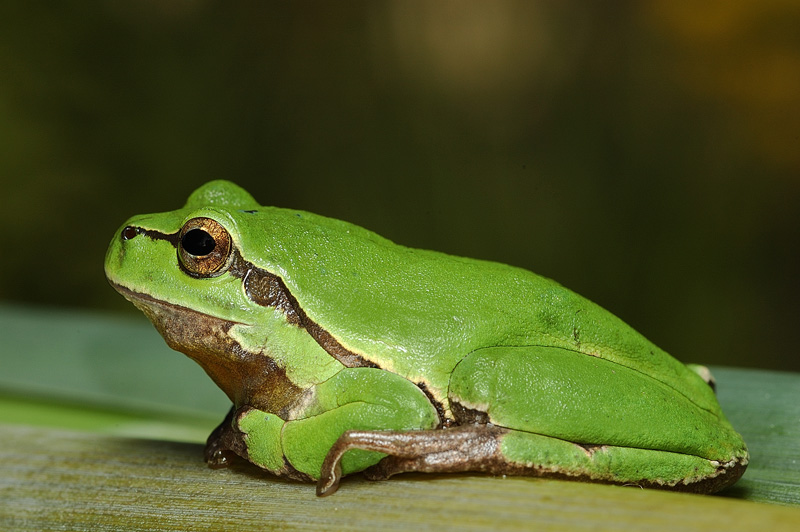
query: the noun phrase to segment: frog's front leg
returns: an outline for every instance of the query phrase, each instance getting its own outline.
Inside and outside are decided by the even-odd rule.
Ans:
[[[347,431],[409,431],[431,429],[439,424],[438,414],[426,395],[411,382],[392,373],[373,368],[347,368],[325,381],[313,387],[291,408],[281,416],[246,406],[231,412],[226,420],[210,437],[207,448],[207,459],[213,468],[220,457],[227,458],[233,452],[254,464],[279,476],[302,481],[314,481],[319,479],[323,461],[340,436]],[[385,456],[379,452],[355,450],[342,458],[341,453],[337,465],[344,475],[361,471],[379,462]]]
[[[215,469],[227,467],[236,454],[241,456],[244,449],[244,443],[241,432],[237,429],[233,422],[236,417],[236,411],[235,407],[231,407],[225,418],[214,430],[207,439],[205,451],[205,459],[209,466]]]
[[[269,471],[279,477],[308,482],[313,480],[310,476],[294,469],[284,458],[279,442],[284,420],[277,416],[248,406],[238,408],[232,407],[223,421],[208,437],[205,452],[205,460],[211,469],[220,469],[230,466],[239,457]],[[276,442],[272,446],[269,442]]]

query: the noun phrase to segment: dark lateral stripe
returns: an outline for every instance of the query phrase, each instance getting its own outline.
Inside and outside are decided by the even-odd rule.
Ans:
[[[233,257],[229,270],[232,275],[242,280],[245,293],[252,301],[261,306],[276,308],[284,313],[288,322],[299,327],[303,327],[326,352],[347,367],[368,367],[381,369],[379,365],[347,349],[325,329],[308,317],[282,279],[278,276],[256,266],[242,257],[238,249],[234,247],[232,251]],[[154,230],[132,227],[136,232],[154,240],[164,240],[169,242],[177,249],[179,242],[179,232],[168,234]],[[437,411],[443,426],[450,426],[454,421],[445,417],[443,404],[435,399],[424,383],[415,383],[429,399]]]
[[[379,367],[378,365],[350,351],[343,346],[326,330],[307,316],[281,278],[256,266],[242,257],[238,249],[234,248],[232,252],[234,256],[229,270],[231,274],[238,278],[242,279],[247,296],[258,305],[268,307],[273,307],[284,312],[289,323],[305,328],[308,332],[323,349],[347,367]],[[177,249],[179,242],[179,232],[168,234],[159,231],[137,227],[133,227],[137,234],[143,235],[151,239],[168,241]]]
[[[360,367],[380,368],[379,365],[347,349],[340,343],[324,328],[309,318],[296,299],[280,277],[255,266],[242,258],[238,250],[234,250],[234,259],[230,270],[233,275],[243,279],[245,291],[250,299],[262,306],[271,306],[284,312],[289,322],[305,329],[325,351],[344,365],[351,368]],[[437,411],[442,426],[450,426],[454,421],[445,416],[445,410],[443,404],[435,398],[424,383],[415,383],[428,398]]]
[[[257,304],[263,306],[276,308],[285,313],[289,322],[304,328],[324,350],[347,367],[371,367],[378,368],[378,365],[347,349],[340,343],[326,330],[308,317],[280,277],[255,266],[251,263],[242,258],[238,250],[234,250],[234,256],[230,271],[232,275],[242,279],[245,291],[249,298]]]
[[[146,229],[139,227],[134,227],[138,234],[143,235],[153,240],[161,240],[169,242],[174,247],[177,249],[179,242],[179,232],[167,234],[156,230]]]

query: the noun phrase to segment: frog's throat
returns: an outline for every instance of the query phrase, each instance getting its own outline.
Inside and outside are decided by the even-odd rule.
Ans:
[[[283,369],[270,357],[262,353],[254,353],[244,349],[228,332],[237,322],[214,317],[185,307],[158,300],[146,294],[138,293],[118,284],[112,283],[115,289],[144,313],[153,324],[171,348],[183,353],[195,360],[236,406],[246,404],[262,410],[278,414],[287,412],[304,391],[290,380]]]

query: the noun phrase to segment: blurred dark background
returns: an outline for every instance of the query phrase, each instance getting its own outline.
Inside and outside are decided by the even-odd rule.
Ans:
[[[515,264],[555,279],[613,311],[683,361],[800,370],[800,355],[791,341],[798,331],[800,238],[800,3],[791,0],[600,2],[589,1],[219,2],[188,0],[122,2],[87,0],[72,3],[6,2],[0,8],[0,227],[0,301],[137,313],[104,280],[102,266],[106,245],[128,215],[179,208],[193,189],[212,178],[228,178],[247,188],[261,203],[307,210],[361,224],[402,244]]]

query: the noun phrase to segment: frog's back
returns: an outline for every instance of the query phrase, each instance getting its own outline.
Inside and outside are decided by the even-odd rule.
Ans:
[[[516,267],[401,246],[358,226],[305,212],[266,207],[257,212],[261,231],[249,233],[246,249],[261,249],[260,266],[282,277],[287,286],[309,317],[336,337],[347,348],[380,365],[434,389],[444,389],[451,370],[466,354],[482,347],[534,345],[559,347],[605,359],[656,377],[680,393],[699,402],[700,408],[719,411],[709,386],[683,364],[675,360],[611,313],[551,280]]]

